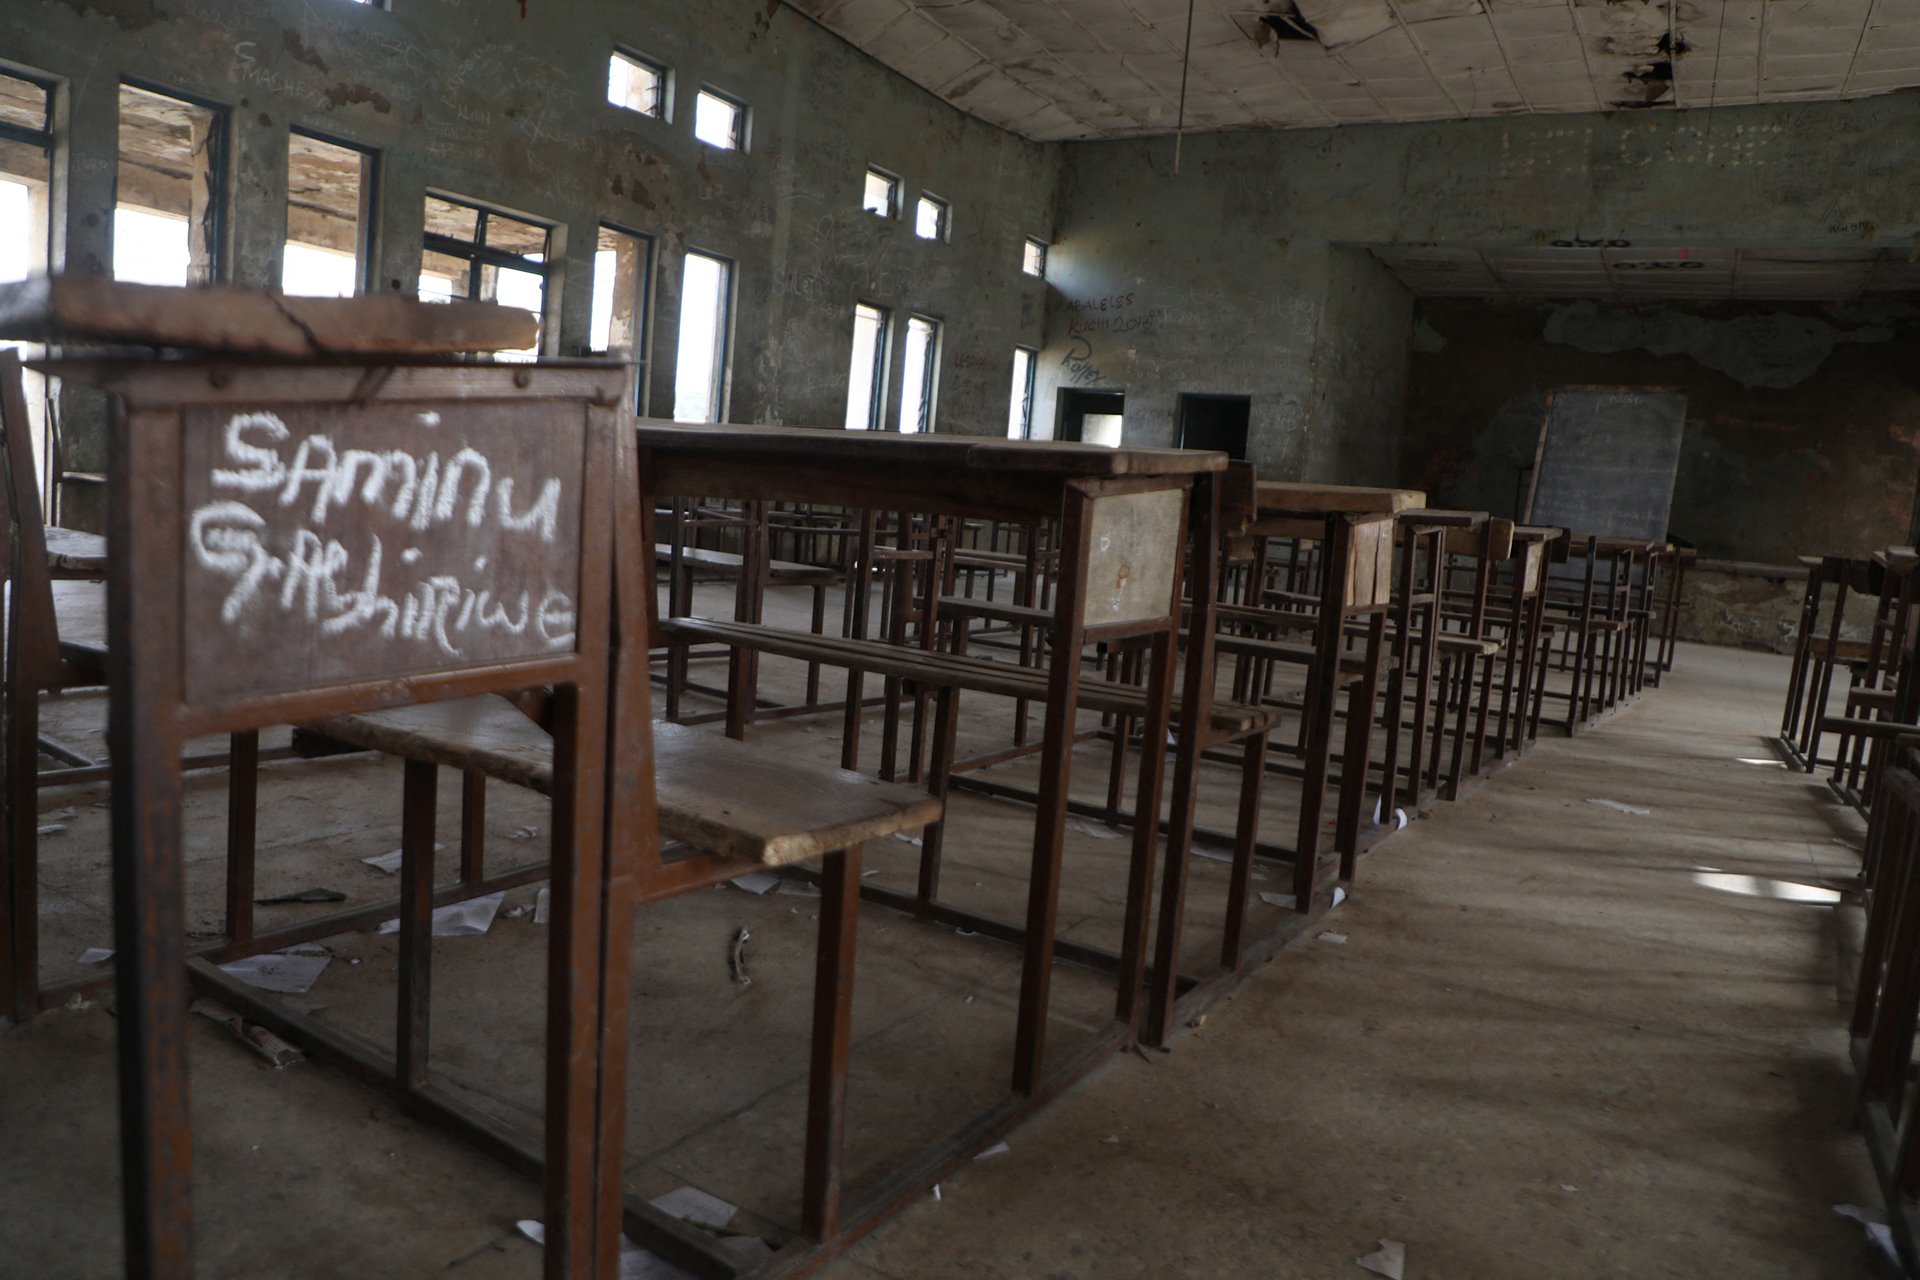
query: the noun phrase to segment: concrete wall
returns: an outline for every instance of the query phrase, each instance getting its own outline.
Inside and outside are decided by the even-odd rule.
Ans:
[[[1443,504],[1516,515],[1522,476],[1532,467],[1548,391],[1555,386],[1627,385],[1676,389],[1689,400],[1670,531],[1714,558],[1790,565],[1798,554],[1860,554],[1908,538],[1920,472],[1920,305],[1885,301],[1835,307],[1775,306],[1421,305],[1414,347],[1402,475]]]
[[[1254,395],[1252,454],[1268,474],[1357,481],[1378,476],[1390,458],[1398,359],[1406,334],[1405,310],[1334,252],[1339,245],[1461,243],[1520,245],[1572,238],[1711,245],[1908,243],[1920,230],[1920,100],[1907,96],[1837,103],[1587,116],[1538,116],[1418,125],[1193,136],[1185,140],[1181,175],[1173,175],[1174,143],[1166,137],[1069,146],[1039,400],[1045,413],[1062,385],[1125,388],[1130,441],[1151,445],[1171,439],[1173,406],[1181,390]]]
[[[103,272],[110,261],[118,82],[125,77],[227,106],[231,131],[225,280],[257,286],[275,283],[285,230],[288,127],[316,131],[381,152],[376,277],[382,289],[412,293],[420,265],[422,197],[432,187],[552,223],[558,267],[546,342],[550,354],[578,353],[587,342],[595,229],[604,222],[658,237],[650,399],[654,412],[671,412],[681,259],[690,246],[737,260],[730,418],[837,426],[844,418],[853,307],[864,300],[896,311],[896,360],[909,310],[945,321],[938,427],[943,431],[1004,432],[1014,345],[1041,343],[1041,286],[1020,273],[1022,238],[1051,235],[1060,154],[961,115],[784,6],[764,0],[575,0],[519,6],[510,1],[398,0],[392,13],[339,0],[4,0],[0,63],[61,78],[55,264],[66,271]],[[904,177],[908,204],[926,188],[954,202],[950,243],[919,241],[906,221],[884,222],[860,210],[864,169],[871,162]],[[606,104],[607,60],[617,41],[673,68],[676,90],[672,123],[651,120]],[[692,137],[693,94],[708,83],[751,106],[751,147],[745,155],[707,148]],[[70,422],[71,466],[99,466],[93,423]]]

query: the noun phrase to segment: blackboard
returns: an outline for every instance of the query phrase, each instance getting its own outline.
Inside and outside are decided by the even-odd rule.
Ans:
[[[443,402],[196,407],[185,411],[183,441],[182,643],[187,700],[200,703],[575,653],[587,410],[564,400],[515,403],[452,400]]]
[[[1577,534],[1663,542],[1667,535],[1685,419],[1686,397],[1675,392],[1606,388],[1568,388],[1551,393],[1540,439],[1524,523],[1568,529]]]

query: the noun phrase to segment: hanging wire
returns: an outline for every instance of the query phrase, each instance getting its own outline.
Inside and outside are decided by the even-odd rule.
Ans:
[[[1176,177],[1180,175],[1189,76],[1191,59],[1194,20],[1196,0],[1189,0],[1185,42],[1183,58],[1181,87],[1176,130],[1176,146],[1173,169],[1173,173]]]

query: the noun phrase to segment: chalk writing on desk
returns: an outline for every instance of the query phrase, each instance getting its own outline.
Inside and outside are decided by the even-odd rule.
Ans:
[[[437,404],[297,405],[190,410],[183,448],[182,617],[188,699],[203,701],[556,656],[575,651],[586,416],[578,405],[450,402]]]

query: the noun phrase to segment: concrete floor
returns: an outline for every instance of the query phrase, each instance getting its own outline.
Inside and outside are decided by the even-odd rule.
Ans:
[[[1354,896],[1324,924],[1348,942],[1308,939],[1283,954],[1165,1055],[1123,1055],[1010,1137],[1011,1150],[968,1167],[828,1272],[843,1277],[1365,1276],[1353,1261],[1386,1237],[1406,1243],[1408,1277],[1836,1277],[1892,1274],[1831,1205],[1875,1202],[1863,1150],[1852,1132],[1839,998],[1850,909],[1832,901],[1857,864],[1858,823],[1811,780],[1768,764],[1786,662],[1732,651],[1687,648],[1669,685],[1580,739],[1545,741],[1510,771],[1390,840],[1364,862]],[[194,1020],[200,1270],[205,1276],[535,1276],[539,1255],[512,1227],[540,1207],[535,1188],[407,1120],[378,1095],[311,1063],[273,1072],[209,1022]],[[720,890],[649,908],[639,934],[628,1182],[644,1196],[692,1183],[745,1206],[736,1226],[777,1239],[794,1217],[811,913],[806,898]],[[849,1171],[861,1186],[1002,1088],[1017,960],[1010,950],[869,908],[863,911]],[[110,1012],[92,1003],[0,1035],[0,1278],[118,1274]],[[485,939],[448,939],[436,948],[436,1069],[477,1103],[528,1127],[539,1123],[540,927],[503,918]],[[263,802],[261,892],[326,884],[370,903],[393,886],[358,860],[397,845],[398,771],[389,763],[351,759],[270,769]],[[42,801],[80,810],[69,831],[48,841],[48,981],[69,974],[80,947],[105,944],[103,794],[72,791]],[[955,804],[947,878],[958,898],[999,914],[1015,914],[1028,819],[1019,807],[963,796]],[[357,933],[332,941],[336,962],[299,1006],[374,1043],[391,1043],[392,939]],[[1073,836],[1062,920],[1074,937],[1112,938],[1124,842]],[[196,927],[217,926],[221,788],[211,777],[189,797]],[[1104,1017],[1108,988],[1092,975],[1061,970],[1052,1038],[1063,1046]],[[543,806],[495,787],[488,818],[503,863],[535,852],[512,833],[545,822]],[[755,932],[754,986],[742,991],[725,977],[724,942],[743,923]],[[831,755],[838,724],[768,726],[768,739]],[[908,883],[913,849],[868,851],[883,882]],[[1203,949],[1212,864],[1199,864],[1190,954]],[[1274,795],[1267,830],[1282,839],[1291,797]],[[1652,809],[1642,817],[1589,804],[1598,797]],[[458,797],[447,787],[442,818],[451,839]]]

